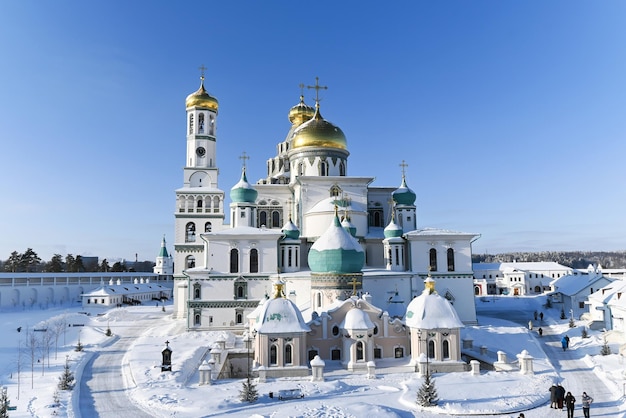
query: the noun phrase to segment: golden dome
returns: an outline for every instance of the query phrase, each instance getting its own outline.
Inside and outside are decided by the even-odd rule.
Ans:
[[[204,87],[204,77],[201,77],[201,84],[199,89],[195,92],[186,97],[186,108],[195,107],[209,108],[217,112],[218,108],[218,103],[217,99],[213,97],[208,94]]]
[[[288,115],[289,120],[292,124],[297,126],[309,120],[314,116],[315,112],[314,108],[305,104],[303,95],[301,95],[299,104],[296,105],[291,108]]]
[[[313,118],[302,124],[293,132],[291,140],[292,149],[306,147],[312,147],[335,148],[346,150],[347,146],[346,138],[342,130],[331,123],[323,119],[319,110],[319,105],[316,105],[316,110]]]

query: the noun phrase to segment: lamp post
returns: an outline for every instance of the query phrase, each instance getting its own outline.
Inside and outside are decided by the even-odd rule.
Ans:
[[[429,368],[430,348],[429,343],[431,340],[436,334],[437,333],[425,331],[426,355],[426,373],[428,376],[429,372]],[[421,350],[421,343],[423,334],[421,329],[419,329],[418,332],[418,340],[420,348]]]

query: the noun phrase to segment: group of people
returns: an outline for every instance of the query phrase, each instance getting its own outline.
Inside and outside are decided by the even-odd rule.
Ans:
[[[566,392],[561,384],[554,384],[549,388],[550,396],[550,402],[551,400],[550,408],[560,409],[563,410],[565,406],[567,410],[567,418],[574,418],[574,410],[576,402],[576,398],[570,392]],[[581,402],[582,400],[582,409],[585,418],[589,418],[590,414],[589,412],[590,406],[594,399],[585,392],[583,392]],[[523,418],[523,413],[519,416]]]

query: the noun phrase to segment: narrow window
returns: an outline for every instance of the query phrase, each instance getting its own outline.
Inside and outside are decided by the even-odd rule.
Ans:
[[[292,364],[293,362],[293,358],[292,353],[293,349],[291,344],[287,344],[285,348],[285,364]]]
[[[443,358],[445,359],[449,359],[450,357],[449,343],[446,339],[444,342],[443,340],[443,348],[442,346],[443,352]]]
[[[260,211],[259,214],[259,226],[267,226],[267,212],[265,211]]]
[[[242,313],[237,312],[239,313],[236,314],[236,324],[242,324],[243,322],[243,317]]]
[[[212,231],[212,223],[210,222],[206,222],[205,225],[205,232],[207,232],[207,233]]]
[[[230,273],[237,273],[238,271],[238,266],[239,262],[238,251],[237,249],[231,249],[230,254]]]
[[[287,266],[290,267],[292,266],[292,249],[290,248],[288,248],[288,262]]]
[[[394,351],[394,357],[397,358],[403,358],[404,356],[404,352],[402,347],[396,347]]]
[[[397,246],[395,249],[395,257],[396,255],[395,264],[398,265],[399,265],[399,249]]]
[[[209,133],[210,135],[214,135],[215,127],[215,121],[213,117],[211,115],[209,121],[210,122]]]
[[[331,360],[341,360],[341,353],[340,349],[332,349],[331,352]]]
[[[187,268],[194,268],[195,266],[195,257],[193,256],[188,256],[187,259]]]
[[[199,133],[204,133],[205,116],[204,113],[200,113],[199,116],[198,124],[199,129]]]
[[[189,222],[186,226],[186,231],[185,242],[195,242],[195,225],[193,222]]]
[[[431,358],[435,358],[435,345],[434,341],[430,340],[432,341],[428,341],[428,357]]]
[[[280,212],[275,210],[275,211],[272,212],[272,228],[279,228],[281,227],[280,222]]]
[[[201,325],[201,315],[199,314],[195,314],[194,317],[194,325],[198,326]]]
[[[328,163],[324,161],[323,161],[319,163],[320,172],[320,176],[327,176],[328,174]]]
[[[258,273],[259,270],[258,261],[259,263],[258,250],[254,248],[250,250],[250,272],[253,273]]]
[[[432,248],[431,248],[429,252],[429,258],[430,262],[429,266],[431,271],[437,271],[437,253],[436,249]]]
[[[190,114],[189,121],[189,134],[193,134],[194,116],[193,114]]]
[[[447,263],[448,271],[450,272],[455,271],[454,252],[455,251],[451,248],[450,247],[447,251]]]
[[[194,290],[194,299],[200,299],[201,297],[201,289],[198,287],[197,286]]]
[[[276,365],[277,363],[277,349],[276,345],[272,344],[270,348],[270,365]]]
[[[362,360],[360,361],[364,360],[364,345],[362,341],[358,341],[356,345],[356,359],[357,361]]]
[[[339,165],[339,174],[340,176],[344,176],[346,175],[345,164],[342,160]]]

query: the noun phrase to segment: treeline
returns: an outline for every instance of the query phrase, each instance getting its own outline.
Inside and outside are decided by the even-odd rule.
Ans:
[[[626,251],[547,251],[543,252],[518,252],[495,254],[473,254],[471,262],[478,263],[514,262],[545,262],[552,261],[576,269],[585,269],[590,265],[600,265],[604,268],[616,269],[620,269],[626,268]]]
[[[61,254],[54,254],[49,261],[42,261],[38,254],[29,247],[25,252],[21,253],[14,251],[10,254],[9,258],[0,262],[0,271],[9,272],[101,272],[152,272],[155,263],[150,261],[136,262],[127,263],[126,261],[118,261],[110,265],[107,259],[103,259],[100,263],[96,257],[90,257],[86,260],[80,255],[67,254],[64,258]]]

